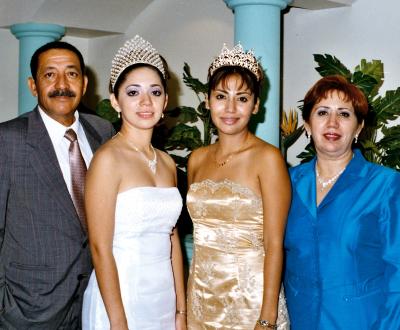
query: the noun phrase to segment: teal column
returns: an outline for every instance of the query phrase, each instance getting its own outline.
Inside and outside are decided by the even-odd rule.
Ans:
[[[228,7],[234,11],[234,41],[236,45],[239,41],[245,49],[254,49],[256,56],[261,59],[261,63],[266,74],[265,87],[267,91],[266,98],[262,99],[266,110],[265,117],[261,122],[257,124],[256,133],[259,137],[278,147],[280,143],[280,85],[281,69],[280,65],[281,51],[281,12],[293,0],[224,0]],[[264,115],[261,111],[259,115]]]
[[[28,77],[31,77],[30,66],[30,59],[36,49],[45,44],[52,41],[59,40],[65,33],[65,27],[54,24],[30,23],[24,23],[20,24],[11,25],[11,31],[13,34],[20,42],[19,49],[19,70],[18,105],[18,112],[21,114],[32,110],[37,103],[36,98],[31,95],[27,83]]]

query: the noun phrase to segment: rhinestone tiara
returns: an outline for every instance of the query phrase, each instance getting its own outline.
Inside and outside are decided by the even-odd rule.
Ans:
[[[262,80],[263,75],[262,70],[256,58],[252,49],[246,53],[240,43],[239,43],[230,50],[227,48],[226,44],[224,44],[220,54],[217,56],[211,64],[208,71],[208,76],[209,78],[213,75],[215,71],[221,67],[230,66],[238,66],[247,69],[255,75],[258,81]]]
[[[147,41],[138,35],[136,35],[133,39],[127,40],[123,46],[119,49],[112,61],[111,70],[111,78],[110,78],[112,89],[114,89],[115,84],[122,72],[128,67],[135,64],[148,64],[154,67],[159,70],[164,78],[167,79],[167,74],[160,56],[156,49]]]

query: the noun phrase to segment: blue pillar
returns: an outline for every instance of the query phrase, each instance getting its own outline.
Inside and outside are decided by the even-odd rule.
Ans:
[[[65,28],[62,26],[54,24],[28,23],[24,23],[20,24],[11,25],[11,31],[16,38],[20,41],[19,54],[19,78],[18,101],[18,111],[20,115],[33,109],[37,102],[36,98],[32,96],[27,84],[28,77],[31,77],[30,68],[30,59],[36,49],[45,44],[52,41],[59,40],[65,33]]]
[[[224,0],[228,7],[234,11],[234,32],[235,44],[240,42],[245,49],[253,48],[257,57],[261,58],[261,63],[266,73],[266,83],[268,91],[266,102],[264,104],[266,111],[264,120],[257,125],[256,134],[261,138],[278,147],[280,143],[280,80],[281,72],[280,68],[281,38],[281,11],[293,0]]]

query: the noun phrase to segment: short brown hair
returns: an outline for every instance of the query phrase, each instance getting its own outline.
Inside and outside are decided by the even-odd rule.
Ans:
[[[368,102],[366,97],[362,91],[356,86],[348,81],[345,77],[338,75],[330,75],[322,78],[316,82],[306,94],[303,101],[302,117],[305,122],[308,122],[310,117],[311,112],[316,103],[323,99],[328,97],[331,93],[335,91],[343,95],[343,100],[352,103],[358,123],[360,123],[367,117],[368,111]]]

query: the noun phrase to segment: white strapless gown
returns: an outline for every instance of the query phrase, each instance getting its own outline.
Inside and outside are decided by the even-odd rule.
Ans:
[[[130,330],[175,330],[176,299],[171,261],[171,246],[170,235],[180,214],[182,206],[182,200],[177,188],[137,187],[118,194],[115,215],[115,228],[113,246],[113,252],[118,270],[122,299]],[[84,295],[82,321],[83,329],[109,329],[110,325],[99,289],[94,270]]]

